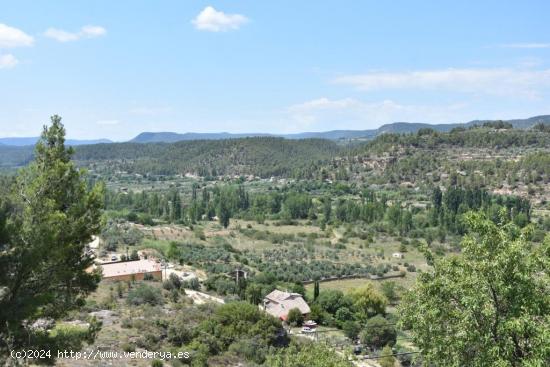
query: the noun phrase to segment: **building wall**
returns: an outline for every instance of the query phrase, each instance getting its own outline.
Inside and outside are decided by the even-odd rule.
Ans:
[[[144,273],[129,274],[125,275],[119,275],[110,277],[106,277],[102,278],[105,280],[122,281],[130,281],[134,280],[139,281],[144,280],[145,273],[146,274],[151,274],[155,280],[162,280],[162,270],[159,270],[159,271]]]

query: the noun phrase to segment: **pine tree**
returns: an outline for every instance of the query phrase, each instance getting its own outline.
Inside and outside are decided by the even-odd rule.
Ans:
[[[324,221],[327,223],[329,223],[331,219],[332,209],[331,199],[329,197],[325,197],[323,200],[323,209]]]
[[[230,210],[226,201],[224,197],[220,197],[220,200],[218,210],[218,215],[219,223],[225,228],[229,227],[230,217]]]
[[[81,304],[85,296],[96,288],[100,274],[85,271],[93,264],[93,259],[84,253],[84,246],[91,241],[91,235],[99,233],[100,225],[101,207],[103,203],[103,186],[97,185],[89,192],[82,170],[78,170],[70,160],[74,150],[65,147],[65,130],[59,116],[52,116],[50,128],[45,127],[35,150],[35,160],[20,172],[9,199],[12,209],[8,214],[9,237],[0,246],[0,285],[3,295],[0,299],[0,350],[9,333],[16,345],[25,345],[33,340],[22,327],[23,320],[30,322],[41,317],[58,317]]]
[[[170,213],[171,221],[174,222],[181,220],[182,216],[182,205],[180,196],[179,192],[175,191],[173,191],[171,197],[171,209]]]
[[[319,298],[320,288],[320,284],[318,280],[315,280],[314,285],[314,300],[317,300],[318,296]]]

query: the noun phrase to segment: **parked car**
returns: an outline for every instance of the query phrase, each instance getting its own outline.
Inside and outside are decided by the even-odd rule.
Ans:
[[[311,329],[315,329],[317,327],[317,323],[316,322],[312,320],[309,320],[303,323],[304,327],[307,327]]]

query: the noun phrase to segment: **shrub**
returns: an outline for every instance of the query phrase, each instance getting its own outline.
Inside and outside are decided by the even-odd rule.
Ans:
[[[130,343],[124,343],[121,345],[121,349],[125,352],[134,352],[135,350],[135,345],[134,345]]]
[[[182,286],[183,288],[187,288],[193,290],[200,290],[201,287],[198,279],[196,278],[191,278],[190,280],[182,282]]]
[[[301,312],[298,308],[294,308],[289,311],[289,312],[287,316],[287,321],[290,325],[295,326],[301,326],[304,320],[303,314]]]
[[[416,269],[415,265],[411,264],[408,266],[407,267],[407,271],[412,272],[416,272]]]
[[[399,297],[397,293],[397,284],[393,281],[386,281],[381,284],[381,290],[384,295],[389,301],[393,302],[398,301]]]
[[[358,336],[360,331],[360,326],[356,321],[348,320],[343,323],[342,328],[343,331],[346,336],[352,340],[356,340]]]
[[[353,317],[352,313],[348,307],[340,307],[335,314],[335,317],[341,324],[347,321],[349,321],[353,319]]]
[[[254,338],[247,338],[238,340],[229,346],[228,351],[238,356],[243,357],[247,360],[257,362],[255,363],[262,364],[265,360],[268,349],[269,348],[258,346]]]
[[[129,260],[136,261],[134,260],[139,260],[140,258],[138,252],[135,250],[133,250],[130,255],[130,256]]]
[[[159,290],[146,284],[141,284],[140,286],[131,290],[128,294],[127,303],[131,305],[141,305],[143,304],[158,305],[163,303],[163,300]]]
[[[387,344],[382,350],[381,352],[382,358],[379,359],[379,363],[381,367],[394,367],[395,365],[395,359],[392,355],[393,353],[391,347]]]
[[[386,345],[394,345],[396,340],[397,334],[395,327],[388,322],[383,316],[377,315],[367,321],[365,329],[361,334],[361,342],[375,348],[380,348]]]
[[[317,302],[320,305],[322,309],[334,315],[340,307],[351,305],[351,301],[346,297],[344,295],[342,291],[336,290],[328,289],[326,290],[322,290],[319,295]]]
[[[310,319],[315,321],[318,323],[323,323],[324,321],[324,312],[320,305],[316,304],[312,304],[310,308],[311,309],[309,317]]]
[[[230,345],[239,340],[244,340],[253,337],[258,347],[272,345],[278,340],[277,335],[281,328],[280,321],[264,313],[256,306],[246,302],[232,302],[220,306],[216,308],[212,315],[200,323],[197,330],[199,337],[201,343],[216,344],[211,346],[221,351],[226,350]]]
[[[181,279],[175,273],[171,273],[168,280],[172,285],[172,288],[175,289],[180,289],[182,285]]]
[[[294,344],[287,348],[279,348],[279,350],[267,357],[266,366],[302,367],[305,366],[316,367],[322,366],[341,367],[348,367],[353,365],[343,356],[337,354],[332,350],[320,343],[305,343],[302,345]]]

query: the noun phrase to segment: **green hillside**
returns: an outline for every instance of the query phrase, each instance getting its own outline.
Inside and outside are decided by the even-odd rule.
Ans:
[[[141,174],[179,174],[190,173],[202,176],[233,175],[255,175],[263,177],[278,176],[286,176],[307,177],[332,158],[342,152],[342,148],[330,141],[317,139],[306,139],[298,141],[267,137],[220,140],[186,141],[169,144],[161,143],[149,144],[125,143],[83,146],[76,150],[75,159],[82,164],[94,166],[102,166],[98,162],[108,163],[109,168]]]

